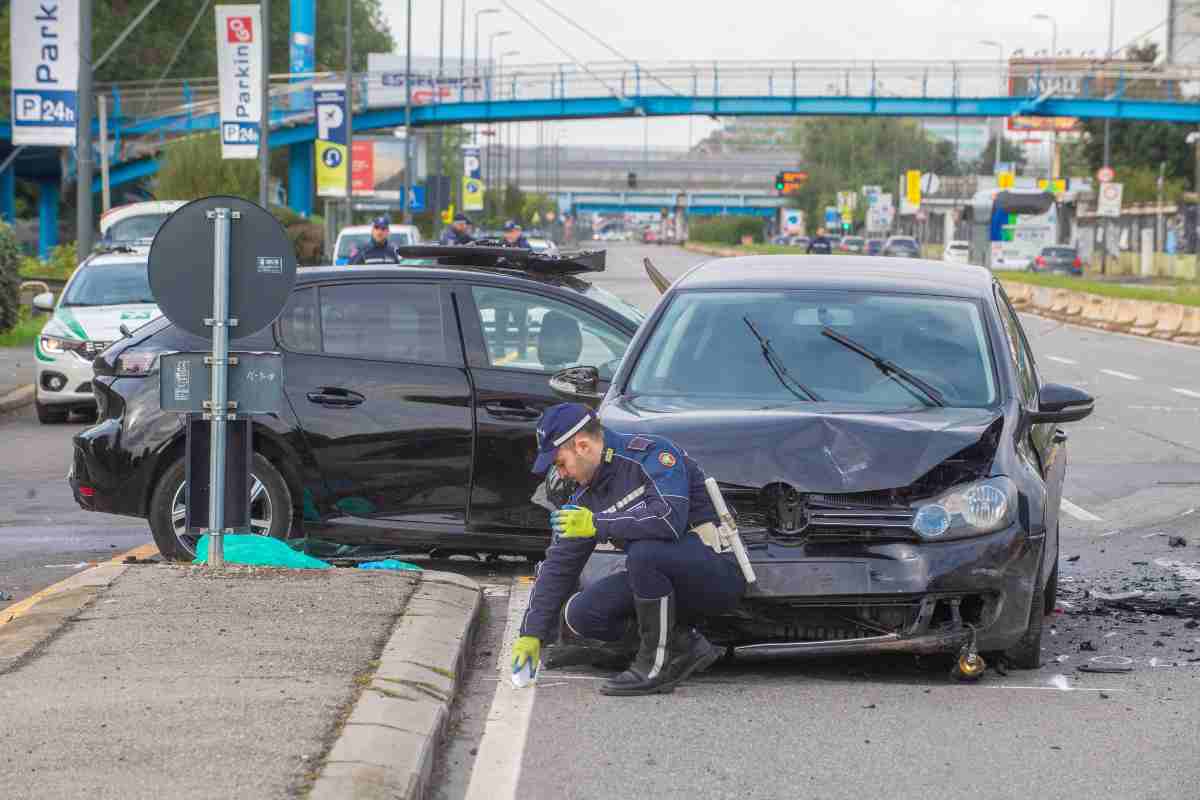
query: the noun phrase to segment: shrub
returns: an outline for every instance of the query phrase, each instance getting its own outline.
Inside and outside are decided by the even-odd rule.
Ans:
[[[14,233],[10,225],[0,222],[0,333],[10,330],[19,323],[20,315],[19,288],[20,278],[18,273],[20,261],[20,250]]]
[[[695,218],[688,224],[688,238],[693,241],[708,242],[729,245],[740,245],[743,236],[752,236],[756,244],[763,241],[763,224],[761,220],[751,217],[726,216],[718,217]]]

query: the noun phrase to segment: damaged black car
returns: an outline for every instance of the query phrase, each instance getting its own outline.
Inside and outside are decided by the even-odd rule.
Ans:
[[[599,403],[602,422],[616,431],[664,435],[688,451],[722,487],[758,577],[737,612],[708,622],[706,633],[739,656],[833,655],[874,652],[996,654],[1015,667],[1038,667],[1044,617],[1053,610],[1057,579],[1059,509],[1067,460],[1067,436],[1059,426],[1089,415],[1094,400],[1078,389],[1042,382],[1021,324],[998,281],[985,269],[843,256],[831,270],[824,259],[781,256],[723,259],[699,265],[671,286],[638,334],[606,393],[592,391],[588,369],[569,370],[554,381],[561,394]],[[596,552],[583,575],[585,582],[618,567],[622,554]]]

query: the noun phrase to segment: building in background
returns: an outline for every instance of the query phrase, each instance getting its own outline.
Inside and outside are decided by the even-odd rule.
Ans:
[[[1200,64],[1200,4],[1192,0],[1168,0],[1167,11],[1166,62],[1171,65],[1193,65]]]
[[[921,118],[918,123],[930,136],[956,145],[956,157],[960,164],[977,161],[985,151],[994,128],[984,119],[958,120],[945,118]]]

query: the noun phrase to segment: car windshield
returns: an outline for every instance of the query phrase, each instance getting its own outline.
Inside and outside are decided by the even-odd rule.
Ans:
[[[822,330],[837,332],[906,370],[936,389],[950,407],[988,407],[997,401],[994,372],[980,308],[973,300],[863,292],[705,291],[679,294],[658,322],[630,378],[627,391],[632,395],[686,396],[698,402],[737,408],[757,408],[808,401],[799,399],[764,355],[765,348],[745,323],[747,316],[790,376],[828,403],[873,408],[911,408],[924,405],[903,383],[885,375],[871,360],[831,339]]]
[[[93,306],[150,303],[156,303],[149,285],[147,264],[143,262],[124,263],[86,266],[80,269],[73,278],[62,301],[62,306]]]
[[[632,320],[635,324],[639,325],[645,320],[646,316],[641,310],[609,292],[592,284],[580,293],[601,304],[625,318]]]
[[[365,247],[371,238],[370,232],[359,234],[345,234],[339,239],[337,258],[348,258],[356,251]],[[408,232],[393,231],[389,233],[388,241],[394,247],[412,244]]]
[[[1059,247],[1057,248],[1049,247],[1043,249],[1042,254],[1044,256],[1059,258],[1074,258],[1076,254],[1074,248],[1067,248]]]
[[[155,213],[153,214],[145,214],[118,221],[108,228],[105,235],[106,240],[110,242],[132,242],[147,239],[152,239],[170,214],[163,213]]]

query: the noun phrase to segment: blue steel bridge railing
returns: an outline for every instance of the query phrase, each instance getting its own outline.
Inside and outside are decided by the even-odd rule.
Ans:
[[[415,115],[427,106],[467,106],[536,101],[565,101],[591,98],[620,100],[636,113],[640,98],[793,99],[795,107],[812,98],[911,99],[1025,99],[1020,113],[1035,113],[1043,100],[1077,99],[1179,103],[1200,99],[1200,67],[1156,68],[1124,62],[1082,62],[1069,66],[976,61],[764,61],[660,62],[504,65],[502,73],[481,64],[481,73],[412,74]],[[111,136],[159,139],[192,131],[214,129],[219,104],[216,78],[162,82],[147,81],[97,85],[97,92],[109,95]],[[314,83],[341,80],[342,72],[272,76],[272,114],[275,125],[312,119],[307,101]],[[404,73],[389,71],[354,74],[356,110],[404,107]],[[788,113],[788,104],[771,104],[772,113]]]

